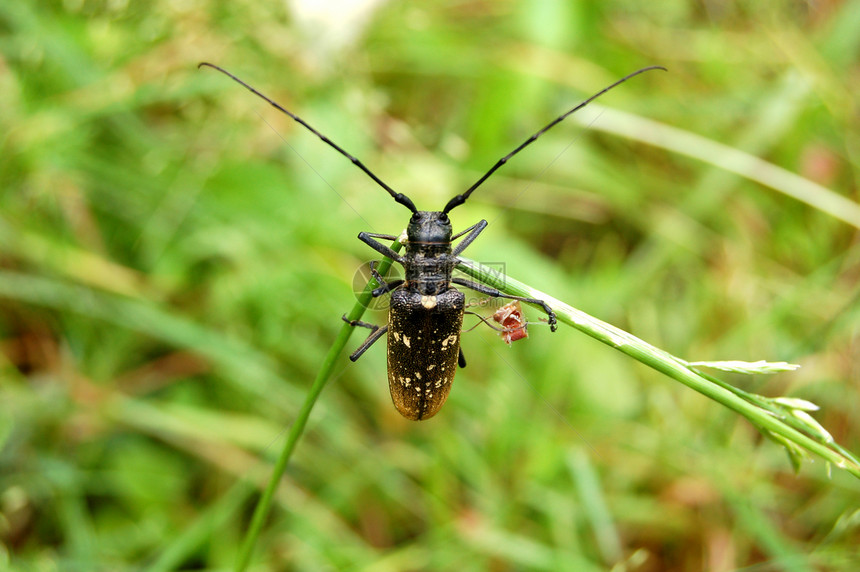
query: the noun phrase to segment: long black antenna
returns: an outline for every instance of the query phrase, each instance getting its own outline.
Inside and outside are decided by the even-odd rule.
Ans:
[[[624,77],[591,96],[570,110],[556,118],[543,128],[532,135],[524,142],[507,155],[502,158],[487,172],[465,192],[454,197],[448,202],[442,212],[447,213],[454,208],[464,203],[469,197],[473,191],[477,188],[512,157],[539,138],[540,136],[570,115],[584,107],[591,102],[615,87],[638,75],[647,71],[658,69],[668,71],[663,66],[650,66],[638,70]]]
[[[347,158],[390,194],[397,202],[407,207],[412,213],[416,213],[417,209],[409,197],[401,193],[396,192],[373,173],[358,159],[347,152],[324,135],[315,129],[302,119],[259,91],[224,69],[216,65],[207,62],[203,62],[198,65],[198,69],[205,66],[216,70],[226,75],[236,82],[243,86],[254,94],[266,101],[276,109],[286,114],[318,137],[325,143]]]

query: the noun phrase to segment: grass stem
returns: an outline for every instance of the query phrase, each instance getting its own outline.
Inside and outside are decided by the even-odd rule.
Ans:
[[[330,348],[297,416],[291,427],[286,441],[273,469],[270,480],[255,509],[250,526],[241,547],[235,568],[237,572],[244,572],[247,568],[264,523],[271,510],[273,499],[297,443],[303,433],[312,410],[328,380],[339,356],[355,328],[345,321],[338,335]],[[380,285],[372,278],[347,316],[350,321],[359,320],[370,303],[372,290]],[[377,269],[383,277],[392,264],[392,260],[385,257]],[[396,240],[391,247],[396,253],[403,246]]]

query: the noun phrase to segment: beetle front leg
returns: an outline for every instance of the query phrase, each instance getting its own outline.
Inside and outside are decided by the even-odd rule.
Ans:
[[[388,246],[377,241],[375,238],[394,239],[398,238],[390,235],[377,234],[365,232],[360,232],[358,236],[359,240],[360,240],[384,256],[389,258],[402,264],[405,259]]]
[[[354,327],[364,327],[372,330],[368,337],[349,357],[350,360],[354,362],[358,360],[364,352],[388,331],[388,325],[380,326],[357,320],[349,320],[345,315],[341,317],[344,321]]]
[[[552,332],[555,332],[557,328],[557,321],[555,312],[551,309],[547,303],[542,300],[505,294],[496,289],[474,282],[460,278],[454,277],[451,281],[456,284],[463,286],[492,297],[499,297],[516,300],[523,302],[535,304],[541,306],[548,315],[548,321]]]
[[[469,233],[452,251],[452,256],[456,257],[466,249],[478,236],[487,226],[488,224],[486,220],[482,220],[458,234],[452,236],[452,240]]]

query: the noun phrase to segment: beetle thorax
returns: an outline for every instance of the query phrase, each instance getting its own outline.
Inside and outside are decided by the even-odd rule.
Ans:
[[[448,289],[453,268],[457,261],[451,254],[452,224],[445,213],[434,211],[418,211],[411,217],[407,230],[406,257],[408,261],[405,265],[407,286],[418,289],[422,294],[433,295],[438,294]]]

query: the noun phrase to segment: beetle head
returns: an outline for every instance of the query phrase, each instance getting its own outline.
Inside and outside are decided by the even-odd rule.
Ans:
[[[407,227],[407,234],[409,242],[415,244],[442,244],[446,245],[450,244],[452,233],[452,226],[448,217],[444,212],[434,211],[416,211],[412,216]]]

